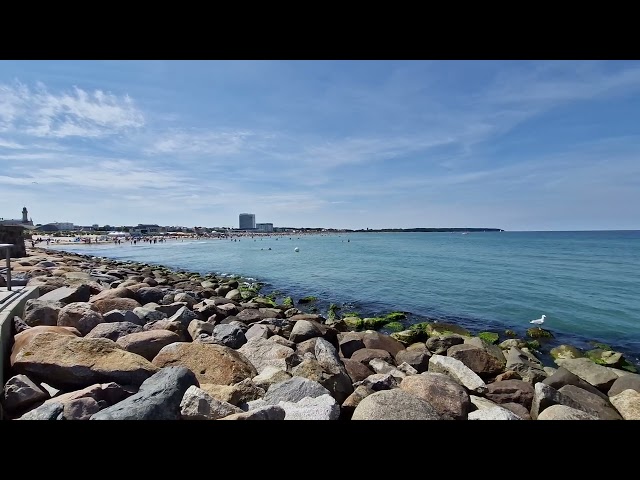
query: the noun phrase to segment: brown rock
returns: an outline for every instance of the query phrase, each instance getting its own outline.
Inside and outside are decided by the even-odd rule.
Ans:
[[[485,397],[498,404],[509,403],[518,403],[530,410],[533,401],[534,391],[534,387],[530,384],[521,380],[505,380],[492,383],[487,386],[488,389]]]
[[[366,365],[358,361],[348,358],[342,359],[342,360],[346,370],[353,383],[362,381],[369,376],[374,374],[375,372]]]
[[[99,338],[79,338],[75,336],[48,332],[44,332],[33,337],[31,341],[22,346],[11,363],[16,372],[34,376],[57,388],[65,389],[71,387],[81,388],[95,383],[114,382],[124,385],[139,385],[159,369],[142,357],[124,350],[111,340]]]
[[[128,310],[133,311],[137,307],[141,307],[140,303],[135,300],[136,299],[128,298],[112,297],[114,298],[105,298],[93,302],[93,308],[97,311],[103,314],[108,312],[112,310]]]
[[[402,343],[388,335],[373,331],[365,331],[362,340],[367,349],[381,349],[387,351],[394,357],[401,350],[405,349],[405,347]]]
[[[14,336],[14,344],[11,352],[10,363],[13,365],[15,357],[25,345],[29,343],[35,336],[45,332],[51,332],[63,335],[70,335],[76,337],[80,337],[81,335],[77,329],[73,327],[47,326],[36,326],[19,333]]]
[[[100,300],[108,298],[134,298],[134,292],[128,288],[120,286],[114,289],[110,289],[104,290],[91,298],[89,302],[93,303]],[[143,285],[147,286],[146,284]]]
[[[167,366],[183,366],[193,371],[199,383],[204,384],[208,383],[224,385],[229,385],[240,382],[246,378],[251,378],[257,375],[256,369],[244,355],[228,347],[219,345],[196,342],[192,343],[181,342],[165,346],[152,361],[154,365],[161,368]]]
[[[395,365],[394,359],[389,351],[382,349],[363,348],[356,351],[352,354],[351,359],[367,365],[369,364],[369,361],[375,358],[379,358],[393,365]]]
[[[128,334],[117,339],[116,343],[124,349],[128,351],[139,355],[150,361],[159,353],[162,348],[172,343],[181,341],[180,337],[177,333],[166,330],[161,329],[157,330],[151,330]]]
[[[471,409],[471,403],[469,395],[463,386],[444,374],[425,372],[427,373],[405,377],[400,384],[400,388],[431,404],[441,417],[457,420],[464,420]]]
[[[88,334],[95,326],[104,321],[101,313],[92,309],[92,304],[85,302],[74,302],[69,304],[68,304],[61,309],[58,316],[58,326],[69,326],[77,328],[82,335]]]

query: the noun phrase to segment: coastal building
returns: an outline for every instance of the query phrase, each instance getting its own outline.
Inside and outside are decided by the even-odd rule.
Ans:
[[[28,218],[28,211],[25,205],[22,210],[22,219],[8,219],[0,218],[0,225],[23,226],[29,227],[33,227],[33,220]]]
[[[256,226],[256,230],[260,232],[273,232],[274,230],[273,223],[257,223]]]
[[[256,228],[255,218],[255,214],[245,213],[241,213],[239,216],[239,230],[252,230]]]
[[[156,224],[138,224],[138,227],[131,227],[130,233],[135,234],[157,234],[166,232],[166,228],[160,226]]]
[[[48,225],[52,225],[56,226],[59,231],[66,231],[73,230],[75,229],[75,225],[71,222],[54,222]]]

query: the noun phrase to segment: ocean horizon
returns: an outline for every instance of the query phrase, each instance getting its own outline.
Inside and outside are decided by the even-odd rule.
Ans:
[[[406,326],[424,321],[434,321],[455,323],[473,332],[490,331],[503,334],[508,328],[524,339],[531,320],[547,315],[543,327],[555,335],[540,348],[544,357],[553,346],[568,344],[584,350],[595,348],[592,342],[603,343],[624,354],[629,362],[640,365],[640,230],[567,230],[563,231],[506,231],[457,233],[423,232],[371,232],[264,235],[231,239],[185,239],[152,244],[147,243],[51,244],[50,249],[133,262],[140,262],[203,274],[236,275],[264,283],[262,293],[276,292],[277,298],[292,297],[295,303],[302,297],[315,296],[317,312],[326,317],[331,303],[340,307],[338,314],[355,310],[365,316],[378,316],[394,311],[407,312]]]

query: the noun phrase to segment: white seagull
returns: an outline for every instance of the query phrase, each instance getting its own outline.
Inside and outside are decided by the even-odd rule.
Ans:
[[[541,317],[541,318],[533,320],[530,321],[531,324],[536,324],[540,325],[543,324],[546,317],[547,316],[543,314]]]

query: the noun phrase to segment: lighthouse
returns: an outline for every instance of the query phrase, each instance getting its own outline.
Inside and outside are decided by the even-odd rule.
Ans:
[[[28,216],[28,212],[26,206],[22,208],[22,223],[25,224],[29,223]]]

